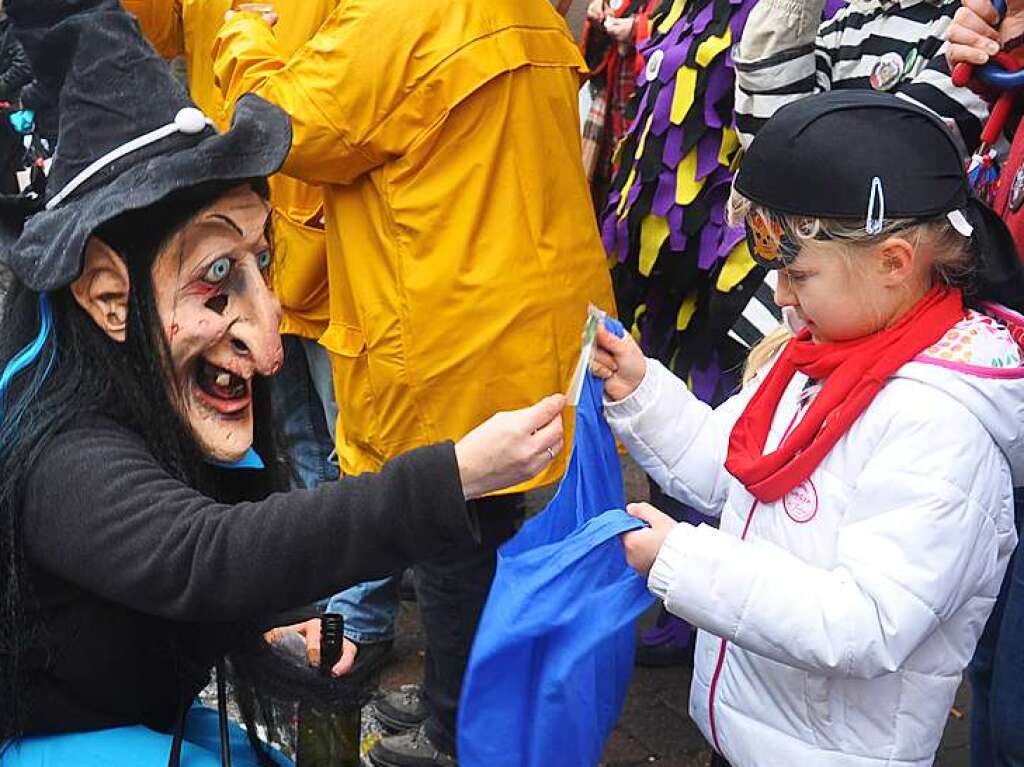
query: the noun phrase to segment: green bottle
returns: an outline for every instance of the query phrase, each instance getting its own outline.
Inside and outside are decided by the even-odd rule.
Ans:
[[[296,767],[359,767],[361,763],[360,748],[361,713],[358,707],[339,711],[321,711],[312,706],[304,705],[299,711],[296,756]],[[322,615],[320,674],[329,677],[332,668],[342,656],[344,620],[341,614],[326,613]]]

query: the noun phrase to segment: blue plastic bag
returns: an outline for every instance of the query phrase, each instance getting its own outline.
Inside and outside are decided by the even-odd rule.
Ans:
[[[458,761],[464,767],[595,767],[602,756],[605,741],[616,723],[629,686],[634,660],[634,626],[636,618],[653,603],[645,582],[627,565],[619,534],[644,526],[626,513],[622,474],[615,443],[601,411],[602,384],[589,373],[578,408],[573,452],[566,475],[550,505],[499,550],[496,576],[475,639],[463,686],[458,717]]]

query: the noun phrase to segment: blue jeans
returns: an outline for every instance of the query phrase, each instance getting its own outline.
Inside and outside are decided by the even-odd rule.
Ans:
[[[1023,544],[1019,544],[1011,560],[995,607],[985,629],[969,668],[969,675],[972,688],[971,724],[971,767],[1024,767],[1024,563]],[[1024,487],[1014,491],[1018,532],[1022,529],[1024,518]]]
[[[96,731],[27,737],[9,749],[0,759],[0,767],[49,767],[53,765],[67,765],[77,767],[167,767],[173,736],[138,725]],[[180,767],[221,767],[218,715],[216,710],[195,705],[187,713]],[[243,730],[232,722],[229,727],[231,758],[233,767],[259,767],[259,763]],[[294,767],[293,762],[269,747],[268,752],[281,767]]]
[[[314,341],[286,334],[282,338],[285,354],[284,368],[272,379],[272,398],[285,448],[292,466],[296,486],[311,488],[338,478],[339,473],[334,454],[334,430],[338,409],[334,399],[330,365],[326,350]],[[398,606],[398,583],[395,578],[358,584],[334,596],[327,604],[327,610],[344,615],[346,637],[357,643],[368,643],[393,639]]]
[[[363,644],[393,640],[395,631],[395,625],[399,608],[398,577],[391,577],[386,579],[361,583],[335,595],[328,601],[327,612],[343,614],[345,622],[345,637],[358,644]]]
[[[334,446],[326,408],[334,406],[332,394],[329,403],[323,400],[319,391],[331,392],[329,367],[326,391],[318,386],[313,374],[315,368],[309,364],[309,359],[321,355],[326,358],[326,351],[313,342],[296,336],[286,335],[282,338],[285,355],[284,366],[271,381],[271,398],[283,444],[293,471],[293,484],[297,487],[313,488],[325,482],[336,480],[340,474],[333,456]]]

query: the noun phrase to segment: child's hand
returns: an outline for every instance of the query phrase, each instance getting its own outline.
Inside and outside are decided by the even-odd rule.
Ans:
[[[647,370],[646,359],[636,342],[628,333],[621,338],[617,337],[602,326],[598,329],[596,346],[590,367],[593,374],[605,382],[605,394],[613,401],[621,400],[633,392],[643,380]]]
[[[627,513],[648,523],[649,527],[625,533],[621,536],[625,549],[628,564],[646,579],[666,538],[678,523],[670,517],[647,503],[628,504]]]
[[[600,23],[604,21],[605,15],[604,0],[593,0],[588,4],[587,15],[588,19],[592,22]]]

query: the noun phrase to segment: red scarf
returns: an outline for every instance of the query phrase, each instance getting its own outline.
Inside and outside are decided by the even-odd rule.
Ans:
[[[861,339],[823,344],[814,343],[806,329],[790,342],[736,423],[730,437],[726,469],[762,502],[774,502],[805,481],[866,408],[889,378],[903,365],[940,340],[948,330],[965,316],[961,291],[937,286],[931,290],[902,318],[893,326]],[[763,451],[777,407],[797,370],[825,384],[800,422],[774,452],[765,455]]]

